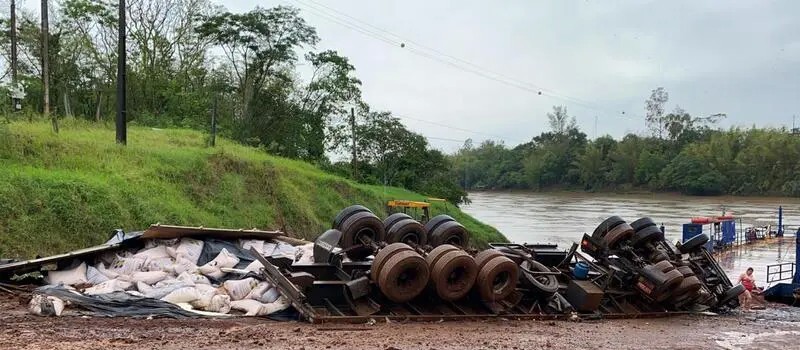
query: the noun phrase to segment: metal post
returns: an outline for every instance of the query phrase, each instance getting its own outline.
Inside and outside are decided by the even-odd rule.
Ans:
[[[779,206],[778,215],[778,228],[777,235],[778,237],[782,237],[783,235],[783,223],[782,219],[783,213],[782,206]]]
[[[117,66],[118,70],[117,79],[117,104],[116,127],[116,142],[123,145],[127,145],[126,114],[126,11],[125,0],[119,0],[118,51],[118,59]]]
[[[17,70],[17,36],[16,11],[15,0],[11,0],[10,5],[10,30],[11,52],[11,65],[12,85],[15,92],[17,88],[18,77]],[[12,92],[12,111],[18,111],[20,108],[16,96]]]
[[[43,113],[46,119],[50,113],[49,66],[49,11],[47,1],[49,0],[41,0],[42,53],[42,73],[43,95]],[[51,120],[54,133],[59,133],[57,117],[53,115]]]
[[[351,107],[351,118],[350,118],[352,138],[352,172],[353,180],[358,181],[358,173],[356,139],[357,135],[356,134],[356,125],[354,112],[354,108]]]
[[[211,147],[215,147],[216,132],[217,114],[218,101],[217,94],[215,94],[214,97],[212,114],[211,127],[211,136],[210,143]]]

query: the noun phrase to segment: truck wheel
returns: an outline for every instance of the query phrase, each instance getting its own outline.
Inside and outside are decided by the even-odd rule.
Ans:
[[[479,271],[483,268],[487,262],[494,258],[498,256],[504,256],[504,254],[494,249],[487,249],[477,253],[474,257],[477,266]]]
[[[693,294],[697,292],[702,286],[701,282],[698,278],[694,276],[685,277],[681,283],[673,292],[674,295]]]
[[[688,266],[680,266],[676,269],[680,272],[686,277],[696,276],[692,269]]]
[[[424,226],[417,221],[409,218],[407,219],[402,219],[391,225],[386,234],[386,242],[388,243],[401,242],[412,245],[425,245],[427,242],[427,233],[425,230]]]
[[[634,235],[631,244],[635,247],[639,247],[645,244],[650,242],[664,239],[664,235],[658,227],[654,226],[648,226],[638,230]]]
[[[467,230],[459,223],[455,221],[448,221],[439,225],[432,231],[428,231],[429,235],[429,245],[436,246],[443,244],[449,244],[461,247],[467,247],[469,236]]]
[[[667,261],[661,261],[653,265],[656,269],[664,273],[674,270],[675,270],[675,267],[671,262]]]
[[[431,270],[438,260],[440,258],[445,254],[449,252],[458,250],[458,248],[451,245],[446,244],[435,247],[425,256],[425,258],[430,270]]]
[[[655,226],[656,226],[656,224],[651,218],[647,217],[643,217],[630,223],[631,227],[636,231],[638,231],[646,227]]]
[[[598,239],[602,238],[608,231],[621,224],[626,222],[618,216],[612,216],[603,221],[601,224],[597,226],[595,230],[593,231],[592,238]]]
[[[745,289],[744,285],[739,284],[730,288],[723,293],[718,302],[717,306],[722,306],[737,298],[740,294],[744,293]]]
[[[622,223],[607,232],[603,238],[609,248],[616,248],[619,243],[631,237],[634,233],[632,227],[626,223]]]
[[[356,213],[363,212],[371,212],[369,209],[361,205],[352,205],[340,211],[335,217],[332,224],[332,228],[341,230],[341,225],[345,220],[351,216]]]
[[[511,260],[503,256],[497,256],[488,261],[478,273],[475,285],[482,300],[486,302],[493,302],[505,299],[515,290],[519,278],[518,266]]]
[[[446,253],[438,259],[431,270],[431,274],[430,283],[440,298],[447,301],[452,301],[460,299],[466,295],[471,289],[475,283],[475,280],[478,273],[477,267],[473,258],[462,250],[454,250]]]
[[[558,290],[558,282],[555,275],[540,275],[538,276],[532,275],[523,270],[520,270],[521,275],[524,277],[522,281],[530,285],[547,295],[551,295]],[[552,272],[546,266],[532,259],[528,259],[522,262],[521,267],[522,267],[533,272]]]
[[[414,251],[401,251],[388,259],[381,269],[378,281],[378,286],[381,292],[390,300],[394,302],[401,303],[409,301],[417,296],[423,291],[429,280],[429,272],[428,267],[425,261],[419,254]]]
[[[707,243],[709,239],[708,235],[702,233],[695,236],[684,242],[679,246],[678,245],[678,250],[683,254],[687,254],[692,252],[698,249]]]
[[[390,258],[396,254],[403,251],[414,251],[411,247],[403,243],[393,243],[388,245],[383,248],[376,254],[371,266],[370,271],[370,276],[373,282],[377,282],[380,274],[381,269],[386,262]]]
[[[435,216],[428,221],[425,225],[425,228],[428,233],[433,232],[433,230],[441,224],[447,222],[452,221],[456,221],[450,216],[445,214],[442,214]]]
[[[392,226],[393,225],[398,222],[405,219],[413,219],[412,217],[407,214],[403,213],[395,213],[390,215],[386,218],[383,220],[385,230],[388,232]]]
[[[371,212],[358,212],[349,217],[341,224],[342,228],[342,239],[340,245],[344,250],[358,245],[376,242],[384,241],[385,237],[385,233],[382,221]],[[372,247],[366,247],[360,248],[356,248],[348,251],[347,256],[354,260],[362,260],[372,253]]]

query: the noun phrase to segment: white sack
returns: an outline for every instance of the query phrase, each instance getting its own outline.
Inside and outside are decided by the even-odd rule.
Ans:
[[[130,275],[138,271],[143,271],[145,266],[147,262],[147,258],[137,257],[118,257],[110,267],[109,265],[108,271],[111,271],[119,275]],[[114,277],[109,276],[110,278]]]
[[[290,306],[290,304],[286,298],[280,298],[272,303],[265,304],[257,301],[248,299],[236,301],[231,301],[231,308],[235,310],[245,311],[245,316],[259,316],[268,315],[278,311],[284,310]]]
[[[213,296],[210,303],[206,308],[206,312],[207,311],[215,312],[225,314],[229,313],[231,309],[231,300],[229,295],[218,294]]]
[[[169,273],[174,273],[175,265],[175,259],[168,257],[149,259],[147,265],[145,266],[145,270],[150,271],[163,271]]]
[[[178,257],[175,263],[172,267],[173,272],[179,275],[185,272],[193,273],[197,272],[198,268],[195,263],[183,257]]]
[[[219,269],[223,268],[231,268],[235,266],[239,263],[240,259],[234,255],[230,253],[227,249],[223,248],[219,254],[213,260],[202,266],[197,269],[204,275],[217,279],[221,278],[226,274]]]
[[[184,287],[175,290],[171,292],[167,295],[161,299],[161,300],[175,304],[184,303],[189,303],[198,299],[199,295],[195,287]]]
[[[256,260],[255,260],[252,262],[243,269],[249,272],[259,272],[261,268],[265,267],[264,266],[260,261]]]
[[[44,281],[48,284],[55,285],[59,284],[70,285],[84,284],[88,282],[87,277],[87,267],[85,263],[82,263],[73,269],[58,271],[49,271]]]
[[[248,299],[259,300],[264,293],[271,288],[271,284],[265,281],[260,281],[250,292],[245,298]]]
[[[65,302],[57,297],[38,294],[34,295],[29,303],[29,311],[34,314],[40,316],[61,316],[65,307]]]
[[[91,287],[84,290],[84,294],[91,295],[107,294],[120,291],[124,291],[132,286],[132,282],[125,281],[118,279],[112,279],[107,281]]]
[[[137,287],[138,291],[148,298],[159,299],[163,298],[172,292],[178,289],[193,286],[180,282],[175,283],[156,286],[150,286],[142,282],[138,282]]]
[[[258,300],[263,303],[272,303],[276,301],[281,296],[280,292],[276,287],[272,287],[263,294],[261,296]]]
[[[190,302],[193,308],[202,309],[206,309],[210,304],[212,300],[213,296],[217,294],[217,289],[209,285],[199,284],[195,286],[198,293],[198,299]]]
[[[245,299],[248,295],[259,282],[254,278],[247,278],[240,280],[229,280],[223,283],[222,286],[226,291],[228,295],[230,295],[232,300],[235,301]]]
[[[167,251],[167,246],[157,246],[152,248],[142,250],[133,255],[132,257],[147,260],[165,258],[171,258]]]
[[[86,277],[89,284],[96,285],[107,281],[110,279],[106,275],[101,272],[95,267],[91,266],[87,266]],[[102,266],[102,263],[97,264]]]
[[[172,257],[176,259],[182,257],[190,261],[196,265],[200,256],[201,255],[204,243],[202,241],[190,238],[182,238],[178,244],[176,248],[168,248],[167,251]]]
[[[136,282],[143,282],[149,285],[155,284],[165,279],[169,276],[166,272],[160,271],[148,271],[146,272],[135,272],[130,275],[130,281],[135,283]]]
[[[193,285],[198,284],[202,284],[209,285],[211,284],[210,280],[206,277],[200,274],[194,273],[185,272],[177,276],[177,280]]]

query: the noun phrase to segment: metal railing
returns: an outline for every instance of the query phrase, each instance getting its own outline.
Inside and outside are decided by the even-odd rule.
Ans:
[[[795,263],[790,262],[788,263],[783,263],[777,264],[767,265],[767,273],[766,277],[768,283],[776,282],[786,280],[790,280],[793,278],[795,270]]]

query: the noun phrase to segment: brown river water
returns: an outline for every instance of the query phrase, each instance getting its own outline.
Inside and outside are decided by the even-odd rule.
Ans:
[[[629,195],[585,193],[485,192],[473,192],[469,194],[472,204],[462,206],[463,211],[496,228],[511,241],[533,243],[556,243],[565,248],[581,239],[583,233],[592,231],[601,221],[610,216],[617,215],[630,222],[644,216],[650,217],[665,227],[666,237],[673,241],[679,240],[682,233],[682,224],[689,223],[692,216],[720,216],[723,209],[737,217],[737,231],[750,226],[776,225],[779,206],[783,206],[783,222],[787,227],[787,233],[792,236],[800,222],[800,199],[764,197],[699,197],[668,194],[651,194]],[[757,280],[761,281],[760,285],[766,285],[766,265],[794,261],[794,237],[787,237],[782,240],[738,247],[719,255],[719,262],[731,277],[735,277],[749,266],[754,267]]]

